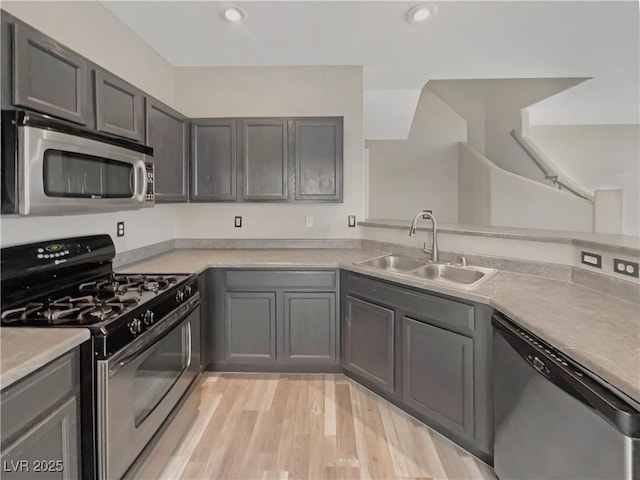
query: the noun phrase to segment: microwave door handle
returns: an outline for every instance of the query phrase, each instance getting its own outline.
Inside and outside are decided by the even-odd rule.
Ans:
[[[144,162],[141,160],[134,163],[134,183],[135,187],[134,194],[134,199],[138,202],[143,204],[146,194],[147,187],[146,174],[146,170]]]

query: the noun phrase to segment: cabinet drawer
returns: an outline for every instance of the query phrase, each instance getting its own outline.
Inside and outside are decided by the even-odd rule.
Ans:
[[[305,288],[322,289],[336,289],[336,273],[334,270],[328,271],[292,271],[286,270],[276,271],[270,270],[266,271],[262,270],[228,270],[226,273],[226,284],[227,288],[251,288],[272,290],[284,288],[291,289],[301,289]]]
[[[378,303],[383,303],[404,311],[409,312],[414,316],[453,331],[469,335],[473,335],[475,329],[474,314],[474,306],[425,293],[421,293],[410,290],[406,287],[396,286],[373,280],[351,273],[346,273],[344,278],[343,289],[350,294],[356,294],[364,298],[368,298]]]
[[[1,397],[2,445],[30,424],[42,413],[47,411],[74,391],[78,383],[77,371],[78,365],[78,353],[76,349],[72,352],[68,353],[3,391]]]

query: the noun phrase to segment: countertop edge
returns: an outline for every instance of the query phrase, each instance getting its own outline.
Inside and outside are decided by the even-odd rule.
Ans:
[[[32,356],[27,360],[4,371],[4,365],[0,371],[0,391],[5,389],[61,356],[91,338],[89,329],[79,328],[62,330],[72,333],[62,340],[56,342],[51,347]],[[2,327],[0,330],[0,338],[6,330],[13,327]],[[15,330],[25,331],[25,329],[18,327],[14,327]],[[3,359],[3,365],[7,359]]]

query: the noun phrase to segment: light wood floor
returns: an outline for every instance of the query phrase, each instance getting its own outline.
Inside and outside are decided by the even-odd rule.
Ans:
[[[199,415],[163,473],[164,479],[410,479],[496,479],[493,470],[437,433],[343,375],[263,374],[213,374],[206,377],[201,390],[202,402]]]

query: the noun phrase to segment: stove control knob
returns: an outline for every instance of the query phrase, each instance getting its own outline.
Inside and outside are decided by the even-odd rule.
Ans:
[[[143,317],[143,321],[145,325],[149,326],[149,325],[153,324],[154,320],[154,312],[147,310],[144,315]]]
[[[178,303],[182,303],[184,299],[184,294],[182,290],[178,290],[176,294],[176,300]]]
[[[135,318],[130,322],[129,327],[130,332],[134,335],[136,335],[142,331],[142,324],[140,320],[136,318]]]
[[[188,285],[184,287],[184,293],[186,297],[188,297],[192,295],[192,289],[190,285]]]

